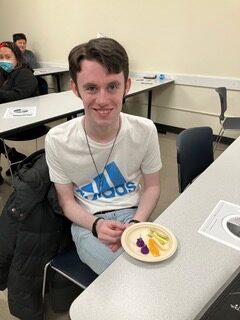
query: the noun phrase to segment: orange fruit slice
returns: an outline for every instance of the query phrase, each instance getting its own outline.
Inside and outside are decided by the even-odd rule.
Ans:
[[[151,253],[154,257],[160,256],[160,251],[156,243],[153,239],[149,239],[148,242],[148,246]]]

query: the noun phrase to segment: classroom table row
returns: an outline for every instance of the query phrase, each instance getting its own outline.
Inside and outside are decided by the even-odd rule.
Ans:
[[[240,259],[239,251],[225,244],[200,234],[198,230],[220,200],[224,200],[240,205],[240,168],[239,164],[240,150],[240,138],[238,138],[217,160],[159,216],[155,222],[166,227],[173,232],[177,240],[177,250],[171,258],[160,262],[151,263],[137,260],[125,252],[90,285],[73,303],[70,309],[70,316],[72,320],[97,320],[101,319],[108,320],[120,320],[125,319],[148,320],[152,319],[173,320],[201,319],[208,307],[220,294],[235,274],[239,273]],[[238,319],[237,309],[234,319]]]
[[[64,118],[68,118],[84,112],[84,107],[81,100],[74,95],[72,91],[66,91],[58,93],[54,93],[16,101],[1,104],[0,113],[0,137],[3,138],[10,134],[14,134],[24,129],[33,127],[37,125],[42,124]],[[129,92],[125,98],[126,98],[145,92],[148,94],[148,117],[151,118],[151,107],[152,91],[156,89],[164,86],[173,84],[174,80],[152,80],[147,82],[140,79],[132,79],[132,86]],[[35,112],[27,116],[27,110],[32,107],[35,107]],[[12,115],[7,111],[12,110]]]
[[[168,84],[172,84],[174,81],[170,79],[147,79],[143,77],[132,77],[132,87],[129,93],[128,92],[128,97],[139,93],[143,91],[145,91],[144,87],[149,88],[144,85],[150,86],[153,89],[160,85],[162,86]],[[46,66],[48,67],[35,68],[34,71],[34,75],[37,77],[42,76],[42,77],[50,75],[56,78],[57,86],[57,92],[61,92],[61,77],[64,73],[68,73],[69,69],[65,67],[51,66]],[[148,90],[148,112],[147,114],[148,118],[151,118],[151,112],[152,94],[152,90]]]

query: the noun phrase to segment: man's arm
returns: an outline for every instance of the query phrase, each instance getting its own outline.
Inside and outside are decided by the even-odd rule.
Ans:
[[[75,199],[73,192],[73,187],[72,183],[66,184],[59,184],[55,183],[55,185],[58,197],[58,200],[63,210],[65,216],[74,223],[79,225],[83,227],[84,228],[91,230],[92,225],[96,218],[91,214],[86,211]]]
[[[89,213],[75,200],[73,192],[73,187],[72,183],[66,184],[59,184],[55,183],[59,203],[63,210],[65,216],[70,220],[76,224],[91,231],[92,230],[92,226],[97,217]],[[124,231],[127,226],[117,221],[111,220],[99,220],[96,227],[97,232],[99,240],[100,240],[108,246],[109,246],[112,251],[116,251],[119,246],[113,244],[119,244],[122,232]]]
[[[160,195],[160,175],[158,170],[156,173],[150,174],[143,174],[144,188],[143,192],[141,196],[138,208],[135,215],[133,219],[135,219],[141,221],[147,221],[152,212],[155,208],[159,199]]]

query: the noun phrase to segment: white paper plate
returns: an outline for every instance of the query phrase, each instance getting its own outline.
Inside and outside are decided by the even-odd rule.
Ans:
[[[134,224],[126,229],[123,233],[121,239],[122,246],[125,251],[131,256],[136,259],[143,261],[150,262],[156,262],[165,260],[172,256],[175,252],[177,248],[177,241],[173,233],[167,228],[158,224],[149,222],[138,223]],[[150,252],[147,254],[141,254],[141,248],[138,247],[136,243],[138,238],[142,238],[147,245],[149,237],[148,234],[151,230],[158,232],[158,231],[168,237],[168,243],[164,245],[164,249],[159,248],[160,252],[160,256],[154,257]]]

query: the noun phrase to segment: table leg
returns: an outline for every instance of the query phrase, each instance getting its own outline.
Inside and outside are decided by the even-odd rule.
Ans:
[[[151,119],[151,115],[152,99],[152,91],[151,89],[148,93],[148,113],[147,115],[148,119]],[[158,129],[158,133],[165,134],[166,134],[166,130],[160,128],[160,127],[156,128]]]
[[[148,93],[148,111],[147,115],[148,119],[151,119],[151,113],[152,99],[152,91],[151,89]]]
[[[55,77],[56,77],[57,87],[57,91],[60,92],[61,92],[61,87],[60,78],[60,74],[56,74]]]

